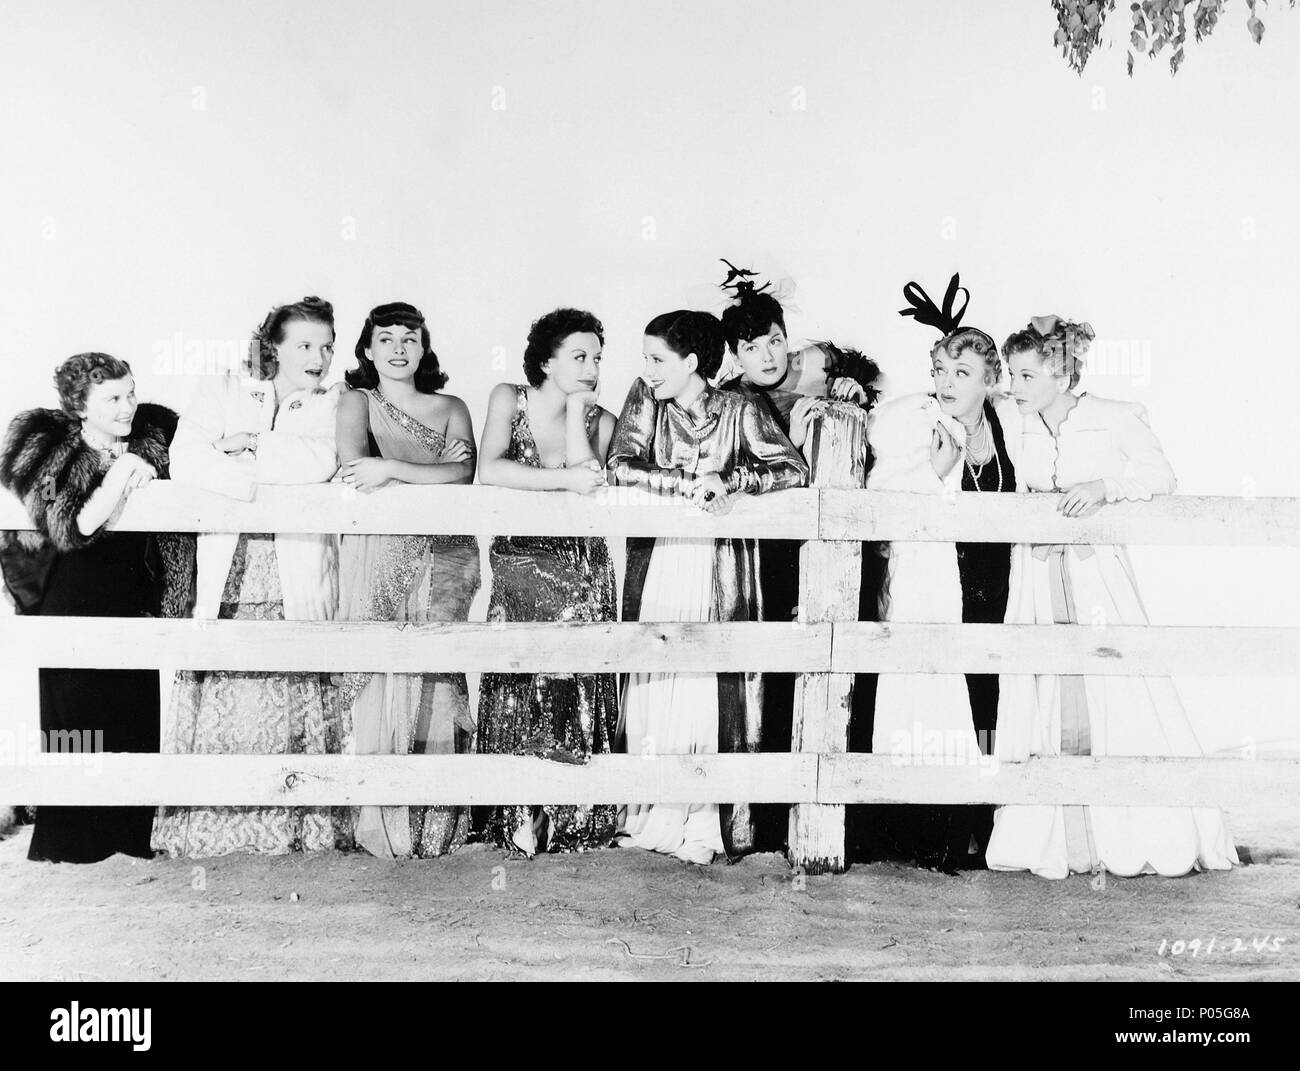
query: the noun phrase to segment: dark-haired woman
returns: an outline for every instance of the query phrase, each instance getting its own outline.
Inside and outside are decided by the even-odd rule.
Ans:
[[[658,316],[647,325],[644,341],[645,375],[633,384],[617,424],[606,465],[616,483],[683,498],[709,513],[729,511],[733,494],[758,493],[805,485],[809,469],[767,410],[748,397],[713,389],[707,381],[720,367],[724,345],[719,321],[707,313],[682,310]],[[631,673],[625,683],[621,733],[629,754],[683,754],[751,751],[756,745],[761,724],[761,689],[757,674]],[[646,621],[758,620],[759,616],[753,540],[660,537],[645,551],[630,546],[623,618]],[[754,828],[747,803],[730,805],[678,804],[628,805],[622,827],[626,845],[667,853],[693,863],[708,864],[719,851],[738,856],[753,847]]]
[[[824,432],[820,446],[819,471],[812,478],[862,481],[872,459],[864,441],[865,418],[878,394],[874,384],[880,373],[874,361],[853,350],[843,350],[829,342],[812,343],[790,353],[784,307],[775,295],[744,278],[725,287],[734,291],[733,301],[720,315],[727,353],[718,380],[721,389],[739,392],[765,408],[811,463],[813,443],[806,443],[815,418],[838,423],[834,433]],[[758,570],[763,618],[772,621],[791,621],[798,611],[801,541],[767,539],[758,542]],[[792,743],[795,673],[763,674],[763,720],[760,746],[763,751],[790,752]],[[789,806],[762,804],[753,807],[758,847],[781,851],[787,839]],[[881,559],[875,544],[864,546],[861,584],[863,605],[874,605],[880,587]],[[860,674],[854,689],[854,708],[867,705],[868,680]]]
[[[1075,393],[1093,333],[1089,325],[1040,316],[1004,343],[1013,396],[1023,418],[1018,470],[1028,492],[1058,494],[1058,510],[1067,517],[1087,517],[1113,501],[1142,501],[1175,491],[1175,476],[1140,404]],[[998,808],[986,859],[991,870],[1028,870],[1047,879],[1100,870],[1124,876],[1151,873],[1174,877],[1202,869],[1228,869],[1240,861],[1219,809],[1199,807],[1049,806],[1011,805]],[[1035,755],[1201,756],[1203,752],[1172,681],[1166,677],[1063,675],[1002,675],[995,754],[999,761],[1024,761]],[[1020,545],[1013,550],[1007,624],[1081,624],[1090,617],[1107,625],[1148,625],[1126,548],[1115,545]]]
[[[176,414],[160,406],[136,403],[134,379],[127,363],[100,352],[69,357],[55,372],[61,410],[33,409],[19,415],[11,423],[0,454],[0,483],[23,500],[37,531],[11,535],[4,576],[22,612],[50,616],[182,616],[187,611],[193,560],[193,538],[104,530],[135,489],[169,474],[168,445],[176,428]],[[159,748],[159,678],[156,669],[40,669],[39,673],[42,750],[59,750],[63,742],[82,752],[157,752]],[[93,863],[119,852],[148,859],[154,807],[42,806],[38,808],[28,858],[56,862]]]
[[[345,375],[351,389],[340,398],[337,420],[337,447],[346,484],[365,494],[393,484],[468,484],[474,477],[474,443],[471,417],[462,399],[440,392],[448,377],[441,371],[422,312],[407,303],[390,303],[371,310],[354,349],[358,367]],[[416,622],[465,621],[480,582],[478,545],[473,536],[345,535],[340,552],[340,615],[342,619]],[[352,727],[353,751],[358,754],[450,754],[468,751],[474,729],[465,674],[351,672],[343,677],[340,705]],[[379,857],[440,856],[464,842],[468,831],[469,811],[454,807],[374,806],[353,811],[355,843]]]
[[[334,351],[333,307],[319,298],[308,298],[272,310],[254,335],[251,376],[227,375],[200,387],[180,422],[172,452],[172,478],[241,500],[252,500],[259,484],[308,484],[328,482],[338,469],[334,435],[340,387],[322,388]],[[326,674],[212,670],[177,674],[165,751],[180,753],[283,754],[337,752],[341,746],[336,694]],[[198,538],[196,618],[248,620],[330,620],[336,616],[338,597],[337,536],[312,534],[203,533]],[[275,853],[333,848],[337,831],[329,808],[241,807],[166,807],[160,813],[154,832],[154,847],[173,856],[208,857],[236,852]]]
[[[479,453],[478,474],[482,484],[538,491],[568,491],[587,495],[606,485],[603,467],[615,420],[596,400],[605,330],[591,313],[562,307],[533,323],[523,358],[527,384],[499,383],[492,391]],[[478,753],[538,755],[576,762],[612,751],[618,716],[617,688],[613,674],[534,673],[530,674],[484,673],[481,679],[477,743]],[[489,617],[497,621],[611,621],[617,619],[615,576],[604,538],[499,536],[493,540],[490,555],[492,586]],[[491,807],[482,817],[483,835],[492,842],[526,853],[605,845],[615,832],[616,812],[612,805]]]

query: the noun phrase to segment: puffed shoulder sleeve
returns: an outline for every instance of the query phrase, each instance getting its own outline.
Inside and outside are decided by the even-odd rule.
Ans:
[[[274,430],[260,433],[253,472],[256,483],[275,484],[303,484],[328,482],[338,470],[336,439],[337,407],[344,385],[336,384],[320,395],[312,396],[301,420],[290,430]]]
[[[740,460],[723,481],[729,493],[759,494],[772,491],[805,486],[809,479],[809,469],[799,452],[792,444],[765,406],[743,397],[740,414]]]
[[[916,396],[905,396],[875,407],[869,419],[868,440],[875,458],[867,479],[867,488],[871,490],[924,492],[942,492],[945,484],[934,470],[929,456],[935,419],[923,404],[924,399]]]
[[[255,494],[254,462],[249,455],[229,456],[212,445],[226,434],[226,412],[237,401],[237,380],[232,376],[200,384],[181,416],[169,450],[171,477],[174,482],[190,484],[235,499],[251,501]]]
[[[654,493],[671,495],[679,493],[684,482],[682,469],[658,467],[653,461],[653,447],[657,416],[657,404],[648,385],[638,376],[630,389],[621,413],[616,422],[606,461],[607,469],[616,485],[642,487]]]
[[[1159,441],[1151,428],[1146,408],[1139,403],[1130,403],[1123,407],[1113,425],[1113,430],[1120,452],[1125,460],[1122,473],[1106,475],[1102,478],[1108,503],[1119,500],[1149,500],[1153,495],[1173,493],[1176,488],[1176,479]]]

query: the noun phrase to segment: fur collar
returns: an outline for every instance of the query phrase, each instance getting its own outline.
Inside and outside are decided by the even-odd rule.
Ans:
[[[100,455],[82,438],[80,421],[58,410],[34,409],[18,414],[11,423],[0,450],[0,484],[22,499],[38,532],[61,550],[71,550],[90,544],[102,535],[102,530],[85,537],[77,528],[77,517],[104,477]],[[168,445],[176,429],[177,415],[161,405],[145,403],[138,406],[127,448],[153,466],[161,479],[168,476]]]

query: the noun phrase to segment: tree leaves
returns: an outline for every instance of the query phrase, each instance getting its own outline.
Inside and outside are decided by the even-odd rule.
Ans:
[[[1136,0],[1129,5],[1132,21],[1126,60],[1127,73],[1132,78],[1136,55],[1145,54],[1148,59],[1154,59],[1169,45],[1170,75],[1176,75],[1185,61],[1185,45],[1187,34],[1187,8],[1191,0]],[[1106,18],[1114,8],[1114,0],[1051,0],[1059,23],[1052,39],[1072,69],[1081,74],[1092,53],[1101,43],[1101,35]],[[1199,43],[1213,32],[1228,0],[1196,0],[1191,20],[1195,39]],[[1245,25],[1257,45],[1261,43],[1265,27],[1256,10],[1257,0],[1246,0],[1250,13]],[[1290,0],[1289,6],[1295,8],[1297,0]]]

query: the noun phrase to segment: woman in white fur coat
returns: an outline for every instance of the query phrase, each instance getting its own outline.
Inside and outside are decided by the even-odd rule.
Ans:
[[[172,452],[172,478],[241,500],[253,500],[257,485],[327,483],[339,468],[334,441],[339,388],[321,389],[334,352],[333,307],[316,297],[274,309],[262,324],[253,345],[254,376],[229,375],[201,387],[180,422]],[[327,674],[212,671],[178,673],[163,751],[175,753],[277,754],[338,752],[343,744],[335,691]],[[253,620],[330,620],[338,606],[338,548],[336,535],[207,533],[198,536],[196,617]],[[172,856],[209,857],[235,852],[283,853],[293,850],[329,849],[347,832],[336,828],[329,808],[237,807],[164,807],[154,826],[153,847]]]
[[[1084,517],[1117,500],[1144,501],[1176,489],[1174,474],[1140,404],[1075,393],[1083,358],[1093,337],[1091,326],[1040,316],[1004,343],[1013,394],[1023,417],[1018,466],[1024,490],[1060,494],[1058,509],[1067,516]],[[1125,876],[1147,873],[1175,876],[1202,869],[1228,869],[1239,860],[1220,811],[1205,807],[1019,806],[999,807],[986,861],[992,870],[1027,870],[1046,878],[1064,878],[1070,872],[1108,871]],[[999,762],[1022,761],[1036,755],[1199,756],[1203,753],[1171,679],[1164,677],[1061,675],[1003,675],[995,753]],[[1014,548],[1007,624],[1149,624],[1126,549],[1115,545],[1018,545]]]
[[[961,492],[1002,493],[1016,490],[1015,458],[1019,421],[1013,402],[996,393],[1002,369],[996,345],[984,331],[968,327],[951,331],[932,349],[933,393],[905,396],[876,407],[867,435],[876,461],[867,479],[867,489],[939,494]],[[872,737],[872,753],[893,755],[899,763],[978,764],[991,746],[997,707],[997,680],[987,675],[881,673],[878,679]],[[1010,549],[1006,544],[965,544],[901,541],[891,544],[880,616],[881,621],[931,623],[1002,622],[1006,604]],[[871,808],[866,837],[872,856],[899,856],[945,872],[978,865],[993,820],[991,807],[912,806]]]

